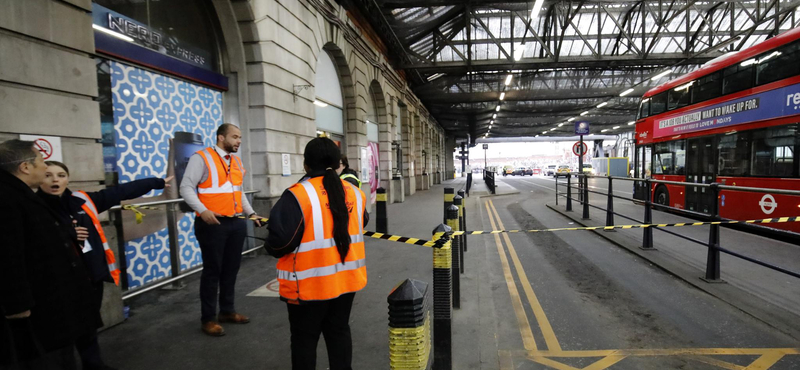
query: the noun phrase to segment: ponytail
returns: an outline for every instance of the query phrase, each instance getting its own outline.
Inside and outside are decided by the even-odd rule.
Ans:
[[[329,207],[333,217],[333,235],[342,263],[344,262],[349,250],[351,240],[349,230],[349,212],[347,207],[343,183],[336,172],[340,162],[341,155],[338,146],[331,140],[327,138],[315,138],[308,143],[304,152],[304,164],[313,172],[324,170],[323,186],[328,197]]]

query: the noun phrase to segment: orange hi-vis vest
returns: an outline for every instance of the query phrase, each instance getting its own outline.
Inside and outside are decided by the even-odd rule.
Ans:
[[[102,227],[99,221],[97,209],[91,198],[84,191],[77,191],[72,193],[72,195],[85,201],[81,207],[91,219],[95,228],[98,233],[103,245],[104,252],[109,272],[117,286],[119,286],[120,280],[120,271],[117,265],[114,253],[110,248]]]
[[[343,264],[333,237],[333,217],[328,204],[328,196],[322,184],[322,177],[315,177],[296,184],[289,188],[296,198],[303,212],[305,226],[301,242],[295,251],[280,258],[277,264],[277,272],[281,296],[292,304],[301,301],[317,301],[334,299],[345,293],[355,292],[364,288],[367,282],[363,228],[364,209],[366,202],[365,193],[348,182],[341,180],[345,191],[345,199],[349,212],[349,223],[348,228],[351,240],[349,250]]]
[[[207,209],[224,216],[234,216],[243,212],[242,203],[242,187],[245,171],[240,158],[230,153],[230,168],[226,165],[225,161],[213,147],[210,147],[197,152],[203,159],[208,171],[208,176],[206,180],[198,185],[197,190],[198,198]]]

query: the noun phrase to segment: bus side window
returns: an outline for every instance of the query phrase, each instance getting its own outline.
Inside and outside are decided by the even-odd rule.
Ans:
[[[775,127],[754,131],[752,143],[752,174],[756,176],[783,177],[790,177],[794,175],[795,159],[794,151],[796,150],[798,125],[792,125]]]
[[[736,64],[723,69],[723,85],[722,94],[725,95],[753,87],[753,75],[754,69],[752,64],[743,67],[742,64]]]
[[[759,61],[757,65],[756,85],[760,85],[765,84],[796,75],[800,73],[800,64],[798,64],[798,58],[800,58],[800,42],[796,41],[777,50],[768,52],[759,56]]]
[[[700,78],[699,77],[696,84],[691,88],[692,92],[691,103],[693,104],[708,100],[719,96],[721,92],[721,72],[716,72]]]
[[[747,176],[750,169],[750,158],[749,153],[751,133],[746,131],[733,134],[728,134],[720,136],[718,143],[718,174],[724,176]]]
[[[670,89],[668,93],[668,110],[671,110],[683,107],[688,105],[690,101],[691,91],[691,86],[688,86],[679,90],[675,89]]]
[[[662,92],[652,97],[650,103],[650,111],[651,115],[659,114],[665,112],[667,107],[667,92]]]

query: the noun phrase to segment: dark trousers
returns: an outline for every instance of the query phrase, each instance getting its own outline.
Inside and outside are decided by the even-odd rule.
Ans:
[[[217,295],[219,290],[220,313],[235,313],[234,302],[234,288],[241,261],[244,241],[247,233],[247,224],[245,219],[219,217],[220,225],[208,225],[198,217],[195,222],[195,234],[200,246],[203,262],[200,285],[201,317],[201,322],[215,321],[217,313],[216,309]]]
[[[315,302],[309,302],[299,305],[287,303],[290,324],[291,338],[292,370],[316,370],[316,362],[317,344],[321,332],[324,336],[329,360],[329,370],[351,370],[352,354],[352,343],[349,322],[350,313],[355,293],[349,293],[331,300]]]
[[[75,346],[80,356],[83,370],[88,370],[103,369],[105,365],[102,359],[96,329],[91,331],[77,338]],[[94,291],[92,292],[93,306],[97,311],[97,326],[98,328],[103,326],[99,313],[102,306],[104,283],[101,281],[93,284]]]
[[[70,346],[49,352],[40,357],[33,360],[22,361],[6,366],[0,365],[0,370],[76,370],[77,368],[74,353],[74,346]]]

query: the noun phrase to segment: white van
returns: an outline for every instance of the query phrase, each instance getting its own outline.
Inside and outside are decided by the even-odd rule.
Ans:
[[[557,165],[555,164],[550,164],[546,166],[545,166],[542,172],[543,172],[543,175],[548,176],[553,176],[556,174],[557,170]]]

